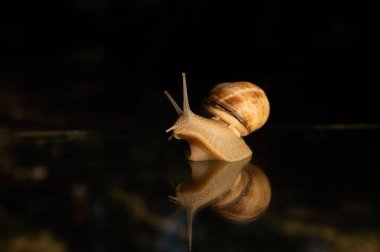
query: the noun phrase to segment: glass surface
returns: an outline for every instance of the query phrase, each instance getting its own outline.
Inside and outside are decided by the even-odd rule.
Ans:
[[[188,251],[186,210],[170,200],[168,196],[175,196],[177,185],[190,182],[190,167],[185,158],[186,143],[175,140],[167,141],[163,128],[150,133],[137,131],[133,134],[114,133],[101,131],[1,131],[0,171],[0,251],[179,251]],[[251,161],[265,173],[271,184],[272,196],[268,209],[256,220],[242,224],[225,219],[211,205],[198,209],[194,217],[192,247],[193,251],[379,251],[380,224],[379,226],[378,170],[379,131],[360,129],[337,130],[333,128],[315,129],[266,128],[246,138],[254,153]]]

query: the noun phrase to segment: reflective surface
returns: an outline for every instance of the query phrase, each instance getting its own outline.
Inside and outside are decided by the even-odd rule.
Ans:
[[[207,176],[216,176],[224,169],[230,173],[224,185],[230,185],[220,189],[227,202],[229,195],[224,192],[239,177],[239,168],[222,167],[215,169],[215,173],[202,177],[202,168],[193,174],[184,157],[187,146],[181,142],[167,142],[163,124],[161,129],[148,134],[144,133],[129,134],[93,131],[16,131],[2,130],[1,135],[0,172],[0,251],[187,251],[187,214],[179,205],[170,201],[168,195],[175,196],[179,202],[180,192],[203,193],[211,183]],[[196,207],[212,202],[210,206],[198,211],[194,220],[192,251],[378,251],[380,230],[379,219],[378,176],[379,130],[344,130],[288,129],[268,128],[246,139],[254,151],[251,163],[259,165],[253,171],[263,171],[270,180],[272,195],[269,207],[263,215],[255,221],[242,224],[236,223],[236,211],[226,211],[214,205],[223,205],[223,198],[208,193]],[[199,184],[191,184],[190,175],[200,178]]]

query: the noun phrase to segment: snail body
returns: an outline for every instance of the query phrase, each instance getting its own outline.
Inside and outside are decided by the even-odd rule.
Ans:
[[[177,139],[183,139],[189,143],[190,151],[187,155],[188,159],[194,161],[219,160],[230,161],[230,162],[242,160],[252,155],[252,151],[245,142],[242,137],[261,127],[266,121],[269,115],[269,102],[263,90],[254,84],[247,82],[234,82],[218,84],[210,93],[209,97],[205,101],[202,108],[205,114],[211,118],[202,117],[193,113],[190,108],[188,100],[187,88],[185,75],[183,72],[183,111],[177,104],[167,91],[165,93],[178,113],[179,117],[173,126],[165,132],[173,131],[173,136]]]

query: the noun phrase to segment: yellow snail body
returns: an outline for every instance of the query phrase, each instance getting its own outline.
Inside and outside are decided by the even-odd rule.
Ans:
[[[188,159],[194,161],[217,160],[222,160],[231,162],[241,160],[252,155],[252,151],[245,142],[242,137],[261,127],[267,121],[269,114],[269,102],[263,90],[254,84],[247,82],[237,82],[223,83],[219,84],[210,92],[210,96],[205,101],[203,105],[203,111],[212,118],[202,117],[193,113],[190,108],[188,100],[187,88],[185,75],[183,72],[183,111],[177,104],[168,92],[164,91],[178,113],[179,117],[173,126],[165,132],[173,131],[173,136],[177,139],[184,139],[190,144],[190,151],[187,156]]]

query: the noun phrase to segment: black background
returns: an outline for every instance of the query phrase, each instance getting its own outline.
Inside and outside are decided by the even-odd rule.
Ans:
[[[17,127],[58,128],[89,127],[110,127],[121,128],[130,123],[146,123],[146,112],[152,116],[151,121],[161,121],[162,111],[170,110],[162,95],[163,90],[168,89],[180,102],[181,84],[181,72],[187,72],[191,104],[196,112],[202,98],[217,82],[245,80],[256,83],[267,92],[272,106],[271,124],[276,126],[291,125],[306,125],[324,123],[379,123],[377,85],[377,26],[374,6],[363,3],[348,3],[312,1],[305,2],[259,1],[124,1],[111,0],[86,1],[72,1],[21,2],[15,1],[2,2],[0,8],[1,23],[0,91],[13,97],[14,106],[2,101],[2,122]],[[46,114],[52,117],[50,121],[43,120]],[[30,118],[31,111],[36,113],[36,117]]]
[[[162,91],[167,90],[181,104],[182,88],[181,72],[186,72],[191,106],[194,112],[199,112],[202,99],[215,84],[228,81],[248,81],[258,84],[267,93],[271,106],[271,114],[266,126],[244,139],[254,152],[252,162],[263,168],[271,183],[273,193],[269,210],[263,217],[249,225],[235,226],[220,219],[206,210],[197,215],[194,227],[194,250],[237,251],[254,247],[258,251],[316,251],[331,246],[331,251],[357,251],[355,245],[366,251],[366,244],[377,252],[379,231],[378,166],[380,113],[378,91],[378,9],[364,2],[260,0],[249,1],[67,0],[50,1],[0,1],[0,251],[3,242],[24,232],[34,234],[45,229],[53,233],[73,251],[170,251],[157,245],[157,240],[167,239],[167,223],[173,230],[172,251],[187,251],[185,239],[175,236],[180,233],[173,224],[186,229],[186,214],[171,216],[179,207],[168,202],[167,196],[175,193],[174,185],[186,181],[190,172],[183,156],[187,143],[177,141],[167,142],[166,129],[172,126],[177,116]],[[168,221],[162,228],[140,217],[141,210]],[[289,220],[299,221],[305,229],[292,233],[282,229]],[[33,171],[46,171],[45,177],[33,178]],[[115,198],[115,190],[122,194]]]

